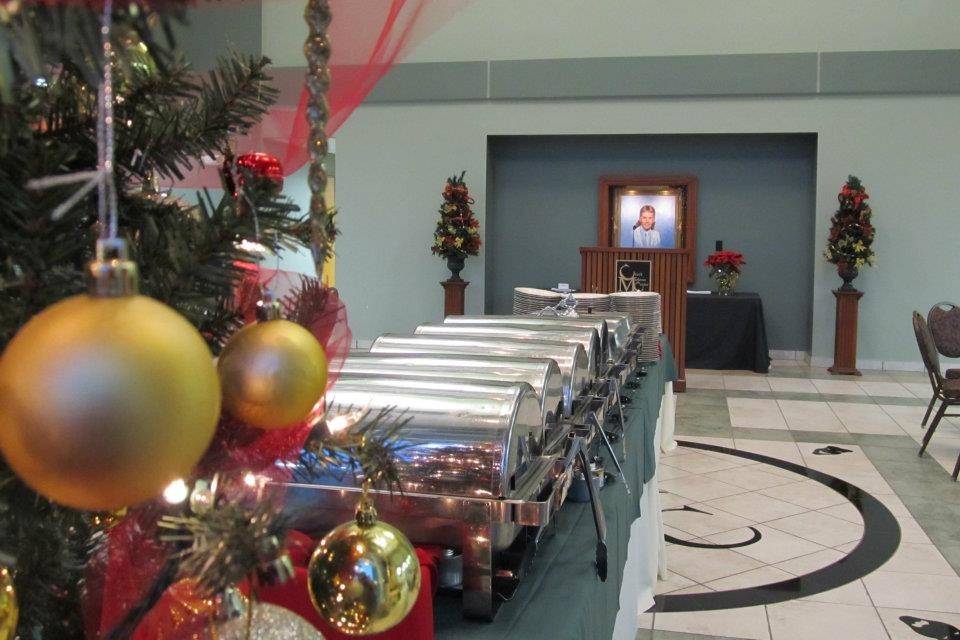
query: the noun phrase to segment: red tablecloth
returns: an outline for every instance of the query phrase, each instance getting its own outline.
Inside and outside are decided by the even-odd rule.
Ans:
[[[434,640],[433,603],[433,595],[436,583],[435,566],[432,555],[426,550],[416,549],[421,565],[421,589],[416,603],[408,616],[397,626],[386,632],[365,637],[372,640]],[[350,640],[354,637],[340,632],[326,623],[317,613],[310,600],[307,584],[307,570],[303,567],[296,567],[296,574],[293,579],[281,585],[261,587],[259,594],[262,601],[282,606],[304,617],[320,630],[326,640]]]
[[[288,539],[288,550],[295,567],[295,577],[282,584],[260,586],[259,595],[261,601],[281,606],[305,618],[320,630],[326,640],[349,640],[353,637],[339,632],[323,621],[311,603],[308,590],[307,567],[315,542],[300,532],[293,532]],[[170,588],[137,629],[134,640],[174,640],[204,629],[211,613],[208,607],[200,606],[182,581]],[[421,568],[421,588],[415,605],[405,620],[388,632],[365,637],[373,640],[434,640],[433,599],[437,583],[436,559],[440,549],[417,547],[417,552]]]

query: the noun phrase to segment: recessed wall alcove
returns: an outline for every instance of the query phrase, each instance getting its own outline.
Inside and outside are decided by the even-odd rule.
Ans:
[[[562,281],[577,286],[580,280],[579,247],[597,243],[597,192],[600,176],[611,174],[634,175],[692,174],[699,178],[696,277],[691,289],[712,289],[703,261],[721,239],[725,249],[742,251],[748,261],[737,289],[758,292],[763,298],[770,349],[809,352],[811,341],[817,134],[793,134],[489,136],[485,276],[486,280],[485,313],[510,313],[513,286],[547,286]]]

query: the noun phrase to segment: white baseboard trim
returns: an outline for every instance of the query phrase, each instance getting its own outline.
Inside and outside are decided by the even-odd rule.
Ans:
[[[891,371],[920,372],[924,371],[922,362],[902,361],[867,360],[857,359],[857,365],[858,369],[876,371]],[[832,358],[818,357],[814,357],[810,359],[810,366],[816,367],[829,368],[833,363]]]
[[[925,371],[923,363],[919,361],[914,362],[912,361],[883,361],[883,370],[894,371],[921,372]]]
[[[862,359],[864,360],[858,359],[856,365],[859,370],[879,371],[884,370],[884,361],[880,360]]]
[[[796,360],[806,362],[809,358],[808,352],[804,351],[778,350],[771,350],[769,352],[769,358],[777,360]]]

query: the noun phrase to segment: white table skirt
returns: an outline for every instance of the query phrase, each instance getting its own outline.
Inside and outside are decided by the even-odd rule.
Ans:
[[[627,556],[620,595],[620,606],[615,624],[613,640],[634,640],[637,633],[639,616],[654,604],[654,590],[658,577],[666,576],[666,557],[659,489],[658,472],[644,486],[640,500],[641,516],[632,523]],[[654,442],[659,444],[656,453],[656,460],[659,469],[660,452],[670,451],[677,446],[674,437],[675,411],[675,399],[672,382],[667,382],[665,388],[656,427]]]

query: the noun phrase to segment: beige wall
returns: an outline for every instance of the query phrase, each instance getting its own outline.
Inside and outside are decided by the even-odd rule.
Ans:
[[[954,178],[960,146],[960,97],[824,98],[552,101],[363,106],[351,118],[337,135],[337,199],[343,236],[338,242],[338,285],[350,306],[352,327],[359,338],[370,338],[386,331],[407,331],[420,322],[440,318],[443,300],[438,282],[445,274],[443,263],[430,255],[428,248],[442,181],[451,171],[466,169],[481,225],[486,221],[486,136],[513,134],[575,134],[807,132],[818,133],[817,210],[813,324],[813,356],[827,359],[832,355],[834,302],[830,290],[840,283],[832,267],[819,258],[840,187],[850,172],[860,176],[870,191],[876,214],[878,267],[866,270],[856,284],[868,292],[862,300],[860,354],[865,365],[917,361],[909,320],[912,309],[925,309],[942,298],[959,298],[960,262],[955,253],[960,237],[954,203],[960,202],[960,183]],[[483,258],[467,260],[468,311],[480,312],[483,298]],[[772,238],[771,243],[790,243],[791,237]]]
[[[960,96],[900,96],[559,100],[363,105],[337,134],[337,199],[343,236],[338,242],[337,284],[348,301],[355,335],[369,339],[384,331],[404,331],[425,320],[439,318],[443,306],[438,281],[445,276],[444,265],[427,251],[443,178],[465,168],[481,222],[485,220],[487,135],[513,134],[754,133],[803,132],[818,133],[817,212],[812,354],[822,362],[832,355],[835,272],[819,257],[839,187],[850,172],[861,177],[870,191],[876,213],[878,266],[865,272],[856,283],[867,292],[861,304],[860,355],[863,366],[916,364],[918,360],[908,314],[943,299],[960,299],[956,202],[960,202],[956,168],[960,163]],[[477,0],[410,54],[406,61],[426,61],[859,50],[960,49],[960,4],[953,0],[786,1],[780,0]],[[263,5],[263,51],[281,65],[302,65],[302,1],[278,0]],[[484,287],[483,256],[467,261],[468,311],[480,311]],[[768,239],[775,244],[792,242],[786,237]]]
[[[624,56],[831,51],[862,51],[960,48],[960,11],[955,0],[492,0],[475,0],[440,30],[422,42],[406,61],[492,60]],[[303,65],[302,44],[307,32],[302,17],[305,0],[271,0],[262,7],[262,50],[279,66]],[[437,5],[457,0],[432,0]],[[351,0],[360,4],[373,0]]]

